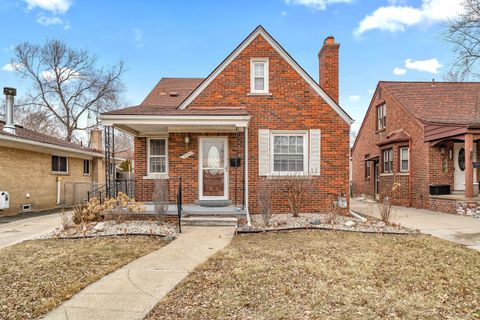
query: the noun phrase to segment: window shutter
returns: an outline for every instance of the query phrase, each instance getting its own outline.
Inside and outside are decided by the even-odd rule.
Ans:
[[[314,176],[319,176],[320,174],[320,157],[321,147],[320,149],[321,143],[321,131],[318,129],[311,129],[310,132],[310,174]]]
[[[258,150],[259,172],[259,176],[265,176],[269,175],[270,151],[270,131],[267,129],[258,129]]]

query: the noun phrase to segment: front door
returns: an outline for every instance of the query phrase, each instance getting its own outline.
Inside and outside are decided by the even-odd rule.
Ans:
[[[199,200],[228,200],[228,164],[227,160],[228,152],[228,142],[227,137],[201,137],[199,145]]]
[[[464,143],[454,143],[454,190],[459,191],[465,191],[465,152]]]

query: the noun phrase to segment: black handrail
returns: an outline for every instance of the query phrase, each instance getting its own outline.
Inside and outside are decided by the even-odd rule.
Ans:
[[[179,233],[181,233],[181,217],[183,208],[182,205],[182,177],[179,177],[179,182],[177,194],[177,203],[178,217],[178,221]]]

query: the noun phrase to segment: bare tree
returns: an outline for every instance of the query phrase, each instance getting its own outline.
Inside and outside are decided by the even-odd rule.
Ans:
[[[478,78],[479,74],[477,70],[477,63],[480,56],[480,0],[465,0],[463,4],[464,6],[464,11],[459,17],[450,21],[448,27],[446,34],[446,39],[452,44],[456,57],[451,72],[447,77],[454,79],[464,79],[468,77],[473,77]]]
[[[52,114],[45,109],[37,108],[32,109],[27,106],[19,106],[15,108],[15,121],[20,125],[28,129],[32,130],[52,136],[61,136],[61,128],[59,128],[58,123]]]
[[[53,116],[61,125],[66,140],[71,141],[75,131],[84,130],[96,126],[98,122],[96,117],[99,112],[110,109],[119,103],[119,99],[124,87],[121,81],[121,77],[125,70],[123,62],[119,62],[107,68],[97,67],[97,57],[91,54],[87,50],[71,48],[64,42],[60,40],[49,40],[42,46],[26,42],[15,46],[15,56],[10,63],[22,78],[31,80],[32,87],[25,97],[25,106],[46,110],[48,114]]]

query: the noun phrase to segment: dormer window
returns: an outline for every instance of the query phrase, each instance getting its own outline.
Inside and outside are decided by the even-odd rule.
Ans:
[[[255,58],[251,60],[251,74],[250,72],[251,80],[251,88],[250,92],[254,94],[265,94],[269,93],[269,80],[268,76],[269,72],[268,67],[268,59],[264,58]]]

